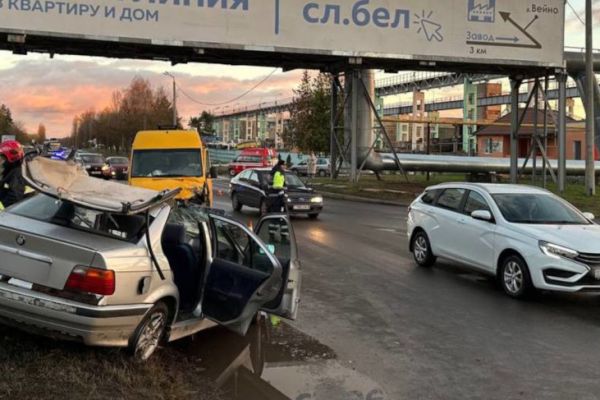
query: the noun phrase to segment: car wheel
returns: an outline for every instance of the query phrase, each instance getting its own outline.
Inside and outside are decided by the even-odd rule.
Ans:
[[[502,287],[506,294],[514,298],[524,298],[530,293],[533,288],[528,268],[524,260],[520,256],[512,255],[507,257],[502,261],[499,272],[499,280]]]
[[[319,215],[318,213],[310,213],[312,214],[308,214],[308,217],[313,220],[314,220],[318,219]]]
[[[231,169],[230,168],[229,173],[230,177],[235,177],[236,175],[235,170]]]
[[[415,262],[420,266],[425,267],[430,267],[435,263],[436,259],[431,250],[429,239],[424,231],[418,231],[413,237],[411,246]]]
[[[142,362],[148,360],[158,347],[164,337],[167,325],[168,317],[168,309],[165,303],[159,302],[153,306],[151,310],[147,314],[137,328],[130,343],[129,349],[134,359]]]
[[[238,196],[235,192],[232,196],[232,208],[236,211],[240,212],[243,206],[239,201]]]
[[[325,177],[327,176],[327,172],[325,170],[321,170],[318,172],[318,176],[321,177]]]
[[[260,203],[259,209],[260,211],[260,215],[263,216],[269,213],[269,210],[267,202],[263,199],[262,199]]]

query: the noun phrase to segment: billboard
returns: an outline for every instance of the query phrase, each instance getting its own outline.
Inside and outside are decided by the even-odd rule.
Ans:
[[[0,0],[0,32],[29,34],[45,36],[203,48],[235,49],[239,50],[395,59],[467,62],[472,63],[563,67],[565,5],[564,0],[525,1],[521,0],[218,0]]]

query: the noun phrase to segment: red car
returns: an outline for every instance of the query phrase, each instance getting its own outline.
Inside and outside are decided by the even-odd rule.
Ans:
[[[126,180],[128,177],[129,162],[128,158],[124,157],[110,157],[106,159],[106,163],[102,168],[102,174],[105,179],[109,179]]]
[[[253,168],[270,167],[275,165],[278,159],[276,150],[264,148],[250,148],[248,149],[243,149],[236,159],[229,164],[229,174],[233,177],[237,175],[241,172],[247,169]]]

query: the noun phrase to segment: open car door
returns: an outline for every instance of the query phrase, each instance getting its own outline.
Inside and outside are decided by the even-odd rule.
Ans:
[[[301,272],[301,265],[299,260],[296,241],[292,225],[288,216],[284,214],[269,214],[260,219],[255,229],[256,233],[265,244],[271,253],[276,256],[282,267],[283,271],[283,281],[276,298],[264,305],[262,309],[267,312],[289,319],[295,320],[297,315],[298,308],[300,300],[300,292],[302,279]]]
[[[246,333],[251,323],[260,309],[278,296],[282,283],[283,268],[278,260],[256,234],[240,223],[222,216],[211,215],[212,245],[212,258],[205,284],[202,306],[203,314],[210,319],[242,335]]]

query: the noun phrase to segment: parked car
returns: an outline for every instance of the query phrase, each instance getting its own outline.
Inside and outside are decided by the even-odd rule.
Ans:
[[[271,169],[265,168],[247,169],[232,179],[230,183],[230,192],[233,210],[239,211],[245,206],[259,209],[262,216],[268,212],[268,193],[269,185],[272,180],[271,173]],[[286,204],[289,214],[294,215],[306,215],[315,220],[323,210],[323,197],[311,188],[308,188],[296,174],[289,172],[285,172],[286,187],[285,191],[286,195]]]
[[[129,163],[129,159],[125,157],[110,157],[106,159],[106,162],[102,169],[103,175],[105,179],[109,179],[126,180],[128,177]]]
[[[320,177],[325,177],[331,175],[331,166],[329,158],[317,158],[317,170],[316,175]],[[289,169],[293,172],[300,176],[308,176],[308,161],[309,160],[305,159],[294,165]]]
[[[517,298],[525,296],[534,289],[539,289],[565,292],[600,291],[600,226],[596,225],[592,214],[581,212],[564,200],[545,190],[519,185],[468,184],[446,184],[428,188],[410,207],[408,215],[408,235],[411,251],[417,264],[430,267],[440,256],[496,277],[504,290],[509,296]]]
[[[128,347],[136,358],[146,361],[161,342],[169,342],[219,324],[243,335],[260,310],[294,320],[298,308],[301,277],[294,231],[286,215],[267,215],[258,222],[254,231],[219,212],[198,207],[174,208],[170,207],[179,190],[159,192],[112,182],[92,180],[78,165],[38,157],[24,165],[24,178],[39,194],[13,206],[0,214],[0,315],[2,322],[46,335],[78,340],[88,345]]]
[[[265,148],[249,148],[241,151],[234,161],[229,164],[229,173],[232,178],[247,169],[265,167],[271,167],[275,165],[278,159],[276,150]]]
[[[81,153],[77,152],[75,156],[75,162],[83,166],[89,175],[95,177],[103,177],[103,173],[102,168],[104,167],[105,163],[104,157],[100,154],[92,153]]]

